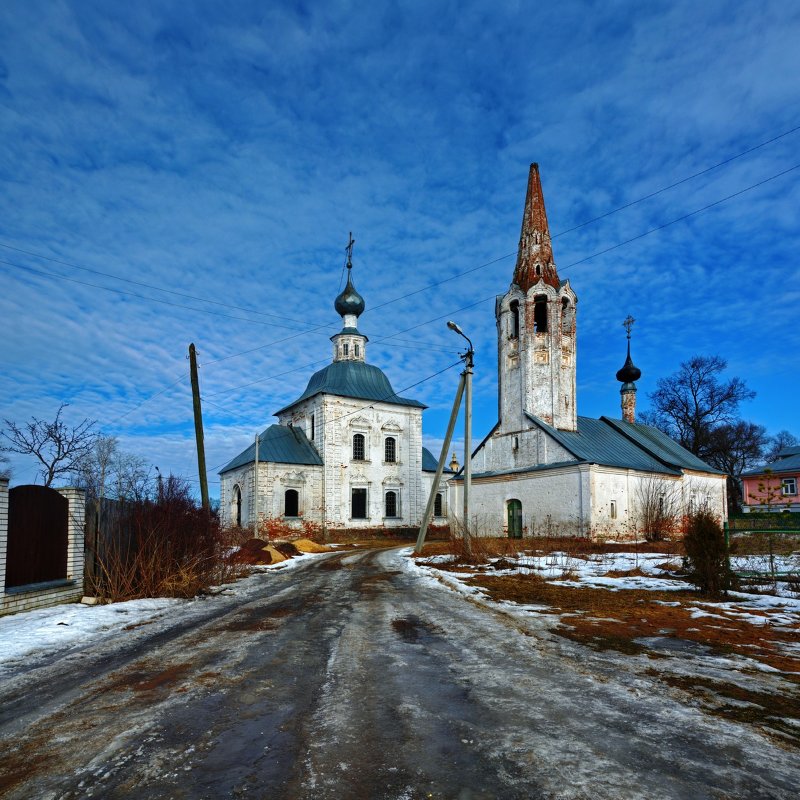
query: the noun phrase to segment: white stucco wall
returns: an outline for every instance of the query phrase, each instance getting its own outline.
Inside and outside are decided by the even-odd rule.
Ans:
[[[300,509],[303,517],[322,524],[324,516],[327,527],[406,527],[419,524],[427,501],[422,471],[422,408],[404,406],[319,394],[279,416],[279,424],[300,427],[323,458],[324,466],[276,464],[264,461],[259,464],[258,495],[258,517],[283,517],[285,489],[296,489],[300,496]],[[232,524],[232,503],[234,486],[238,485],[242,493],[242,522],[244,526],[252,525],[256,507],[254,503],[254,467],[252,463],[221,475],[221,512],[224,524]],[[352,519],[351,489],[355,487],[367,489],[367,519]],[[396,492],[398,499],[397,516],[385,516],[385,494],[388,490]],[[357,432],[365,437],[365,459],[353,459],[353,437]],[[396,462],[385,463],[385,440],[391,436],[396,441]],[[312,414],[314,419],[312,440]]]
[[[530,423],[525,429],[505,431],[498,429],[492,433],[473,457],[472,462],[473,473],[507,470],[547,464],[552,464],[575,460],[574,456],[564,448],[543,430]]]
[[[470,501],[471,526],[478,535],[497,536],[507,535],[507,505],[509,500],[516,499],[522,503],[523,535],[573,535],[585,529],[589,521],[590,499],[589,465],[578,465],[544,471],[473,479]],[[460,522],[463,516],[463,480],[451,482],[450,499],[451,517]]]
[[[680,477],[593,465],[582,464],[544,471],[473,479],[470,504],[470,515],[474,531],[479,535],[495,536],[507,534],[507,503],[514,498],[522,503],[523,535],[587,535],[597,538],[628,538],[636,536],[640,529],[639,505],[642,501],[643,493],[652,492],[674,498],[678,519],[692,507],[696,509],[705,506],[722,520],[727,518],[725,477],[699,473],[688,473]],[[463,515],[463,481],[452,481],[450,493],[451,515],[460,522]]]

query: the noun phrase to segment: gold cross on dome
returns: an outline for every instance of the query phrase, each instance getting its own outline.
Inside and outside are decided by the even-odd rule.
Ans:
[[[631,332],[635,319],[629,314],[622,324],[625,328],[627,333],[627,338],[631,339],[630,338]]]

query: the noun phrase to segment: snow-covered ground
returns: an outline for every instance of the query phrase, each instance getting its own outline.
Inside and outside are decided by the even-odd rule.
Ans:
[[[0,617],[0,677],[21,660],[93,643],[126,630],[132,630],[167,617],[173,619],[182,614],[191,614],[197,607],[214,601],[215,597],[236,595],[247,591],[255,581],[250,577],[222,587],[216,587],[209,596],[185,600],[162,598],[134,600],[104,605],[67,604]],[[265,571],[294,569],[309,560],[319,558],[321,554],[305,554],[277,564],[252,566],[247,568],[254,574]]]
[[[486,589],[465,582],[479,574],[502,576],[535,574],[545,579],[564,586],[601,588],[612,590],[686,591],[689,585],[669,574],[681,568],[681,557],[657,553],[613,553],[578,556],[562,552],[556,552],[545,555],[504,556],[501,562],[508,562],[509,566],[499,569],[494,568],[501,558],[490,559],[488,570],[476,568],[475,572],[447,571],[447,565],[455,559],[450,555],[440,555],[417,559],[405,558],[406,568],[432,579],[442,581],[462,594],[487,596]],[[753,624],[800,630],[800,597],[784,583],[779,582],[775,594],[731,592],[727,602],[718,604],[698,598],[704,607],[724,607],[727,614],[737,616]],[[776,570],[796,569],[795,556],[776,558]],[[530,607],[513,603],[501,602],[505,609],[515,609],[524,615]],[[713,612],[698,610],[697,615]]]

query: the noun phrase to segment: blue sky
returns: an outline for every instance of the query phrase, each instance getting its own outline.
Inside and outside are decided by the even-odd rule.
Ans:
[[[444,431],[458,371],[429,378],[456,360],[460,340],[443,323],[452,316],[476,345],[475,436],[482,437],[496,420],[496,346],[492,297],[506,291],[512,276],[529,162],[539,161],[559,273],[578,293],[578,412],[619,416],[617,370],[624,360],[624,316],[635,316],[633,358],[641,370],[639,409],[658,380],[694,354],[721,355],[758,395],[741,409],[746,419],[798,434],[800,265],[800,168],[800,147],[800,116],[800,6],[790,2],[425,2],[389,3],[43,2],[10,0],[0,5],[0,328],[3,340],[0,410],[8,418],[52,417],[63,400],[72,423],[87,417],[158,468],[197,478],[186,350],[193,340],[199,349],[208,465],[217,468],[246,445],[331,357],[329,338],[341,325],[332,304],[340,285],[347,232],[355,232],[354,279],[368,306],[359,326],[370,337],[369,360],[384,369],[398,390],[427,403],[425,442],[436,450]],[[557,235],[776,137],[780,138],[697,178],[575,231]],[[602,255],[593,255],[768,179],[763,185]],[[34,462],[14,457],[15,483],[33,480]]]

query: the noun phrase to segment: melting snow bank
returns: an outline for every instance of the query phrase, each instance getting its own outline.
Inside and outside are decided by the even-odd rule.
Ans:
[[[51,654],[56,651],[89,646],[104,638],[125,634],[165,618],[173,622],[183,616],[191,616],[196,610],[207,609],[209,603],[219,603],[232,596],[243,595],[258,589],[262,582],[264,572],[295,569],[327,554],[305,554],[277,564],[251,566],[251,576],[221,587],[216,587],[211,595],[188,599],[154,598],[91,606],[75,603],[41,609],[0,617],[0,677],[11,670],[20,660]]]
[[[465,582],[477,575],[507,576],[516,575],[536,575],[555,584],[580,588],[601,588],[609,590],[685,591],[692,586],[674,576],[673,571],[679,569],[680,561],[662,553],[616,553],[579,556],[557,552],[541,556],[525,555],[489,559],[489,564],[475,567],[474,571],[462,572],[447,571],[452,556],[440,555],[415,559],[409,557],[413,548],[405,548],[396,552],[404,569],[415,574],[419,579],[444,585],[464,595],[481,597],[486,606],[502,607],[504,611],[527,617],[531,611],[546,612],[548,608],[540,605],[530,606],[508,601],[492,601],[483,587],[469,585]],[[726,601],[714,603],[699,596],[690,605],[700,607],[691,612],[695,618],[714,616],[714,608],[724,610],[727,615],[719,619],[737,617],[751,624],[793,630],[800,628],[800,598],[732,591]],[[800,650],[800,646],[788,642],[784,645],[789,651]],[[501,560],[503,568],[495,568]],[[660,601],[661,605],[674,605]]]

